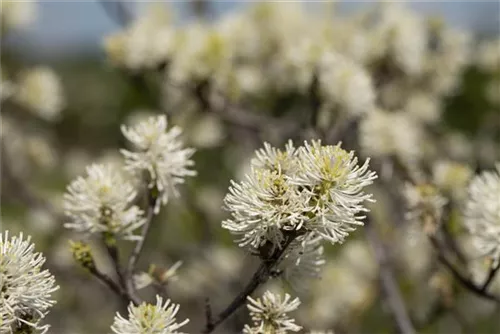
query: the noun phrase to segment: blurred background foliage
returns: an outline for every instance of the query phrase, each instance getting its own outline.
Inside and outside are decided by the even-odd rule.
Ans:
[[[119,155],[117,148],[126,146],[119,126],[137,116],[138,109],[148,113],[160,109],[162,96],[153,72],[140,77],[115,69],[107,60],[101,45],[103,35],[120,29],[98,2],[61,2],[40,1],[38,10],[42,18],[28,31],[3,31],[1,55],[2,74],[14,78],[26,68],[44,64],[53,69],[60,78],[64,90],[65,106],[59,118],[49,122],[38,117],[12,116],[20,125],[20,142],[31,136],[44,139],[21,153],[27,157],[4,156],[15,175],[14,180],[2,169],[1,217],[3,230],[23,231],[32,235],[38,249],[46,254],[49,266],[61,287],[56,296],[58,301],[48,320],[52,325],[51,333],[77,334],[106,332],[119,305],[114,296],[90,276],[74,265],[69,251],[68,240],[79,237],[63,229],[61,221],[53,218],[51,210],[60,211],[61,198],[69,181],[84,172],[84,167],[94,161],[116,161]],[[220,228],[220,221],[226,216],[220,209],[230,179],[242,177],[248,159],[256,145],[245,131],[232,130],[208,114],[190,113],[183,115],[182,109],[173,115],[173,122],[184,127],[186,142],[198,150],[194,157],[198,176],[187,181],[180,199],[171,202],[157,219],[140,265],[145,271],[151,262],[166,268],[182,260],[178,280],[166,286],[169,296],[181,305],[181,313],[192,320],[185,330],[194,333],[203,323],[204,299],[210,295],[213,309],[219,310],[228,303],[234,291],[239,291],[257,261],[236,247],[228,233]],[[321,326],[331,326],[339,333],[390,333],[395,331],[392,319],[377,288],[376,278],[367,267],[374,266],[371,252],[363,243],[362,231],[357,231],[343,247],[327,247],[330,266],[325,271],[322,286],[311,286],[313,292],[302,297],[304,310],[298,318],[299,323],[314,326],[309,320],[323,311]],[[490,74],[471,64],[463,73],[463,83],[455,94],[445,98],[442,128],[459,132],[471,140],[488,130],[498,145],[500,138],[499,128],[488,129],[500,116],[499,109],[484,97]],[[471,295],[461,293],[454,302],[457,308],[438,307],[439,319],[419,328],[422,333],[500,333],[499,310]],[[499,2],[456,2],[436,4],[411,3],[421,15],[445,17],[445,22],[470,29],[477,40],[497,38],[499,33]],[[212,21],[233,11],[241,11],[252,4],[211,1],[192,1],[169,4],[178,17],[179,26],[196,19]],[[404,267],[397,269],[400,286],[412,313],[418,314],[422,305],[437,297],[435,292],[426,292],[430,284],[417,283]],[[309,298],[330,292],[338,301],[333,303],[325,298],[324,305],[306,310]],[[402,255],[414,266],[424,256],[401,241]],[[246,312],[239,312],[225,327],[228,332],[237,331],[246,320]],[[296,102],[293,96],[283,98],[268,108],[277,114]],[[367,2],[350,4],[340,3],[342,16],[374,4]],[[50,40],[54,25],[66,34],[64,43],[52,44]],[[29,196],[32,191],[52,204],[48,208]],[[98,263],[107,264],[101,248],[95,244]],[[6,123],[11,124],[10,115],[2,116],[2,133]],[[128,242],[120,244],[125,255],[131,247]],[[84,37],[77,33],[80,28],[91,33]],[[82,16],[74,25],[71,21],[80,12]],[[143,294],[151,299],[153,291],[146,290]],[[443,275],[434,280],[449,280],[449,276]],[[460,288],[448,283],[447,288],[455,290]],[[356,279],[366,271],[366,280]],[[223,139],[212,138],[215,132]],[[499,157],[498,146],[492,146]],[[232,140],[241,137],[237,144]]]

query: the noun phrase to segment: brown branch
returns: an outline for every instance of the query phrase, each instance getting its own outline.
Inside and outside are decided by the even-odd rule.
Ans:
[[[250,280],[244,288],[233,300],[216,318],[211,321],[208,321],[202,333],[206,334],[211,333],[214,329],[228,318],[246,302],[248,296],[252,294],[259,286],[267,281],[271,276],[275,267],[280,263],[286,250],[293,240],[297,237],[296,233],[292,233],[287,235],[281,247],[275,250],[268,259],[263,260]]]
[[[159,200],[155,195],[154,197],[151,191],[148,194],[148,206],[147,210],[146,221],[142,228],[141,233],[141,239],[138,241],[129,258],[128,264],[125,277],[126,277],[126,290],[129,295],[134,299],[139,300],[135,283],[133,276],[134,276],[136,266],[141,254],[144,247],[147,236],[151,227],[154,215],[154,210],[157,200]]]
[[[138,305],[138,301],[134,299],[131,299],[127,293],[124,288],[122,288],[108,276],[99,270],[94,266],[95,267],[88,267],[89,272],[105,285],[112,291],[117,295],[121,297],[124,303],[129,304],[127,303],[132,302],[137,305]]]
[[[113,265],[113,267],[118,278],[118,281],[122,289],[126,289],[126,282],[124,274],[120,264],[119,253],[117,248],[115,244],[111,244],[105,240],[104,241],[105,247]]]
[[[491,266],[490,269],[488,276],[483,284],[481,288],[484,291],[486,291],[490,284],[493,280],[500,268],[500,263],[499,263],[495,265],[497,266]]]
[[[450,271],[455,279],[464,287],[478,296],[495,302],[500,304],[500,297],[489,293],[484,289],[485,285],[487,288],[492,278],[481,286],[476,285],[471,279],[462,274],[444,254],[443,248],[436,237],[432,236],[430,238],[431,242],[438,254],[438,258],[441,263]]]

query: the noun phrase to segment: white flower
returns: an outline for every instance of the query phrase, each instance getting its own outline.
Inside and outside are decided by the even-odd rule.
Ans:
[[[500,163],[496,163],[496,171],[486,171],[473,178],[468,188],[468,198],[465,205],[464,222],[467,228],[472,235],[475,245],[480,253],[484,256],[491,257],[497,264],[500,260]]]
[[[70,184],[64,197],[64,207],[66,215],[71,218],[72,222],[65,224],[65,227],[81,232],[90,233],[103,233],[121,236],[125,239],[136,240],[140,237],[133,235],[134,230],[144,224],[143,212],[136,206],[131,205],[136,193],[131,183],[127,182],[118,171],[106,165],[93,164],[87,168],[87,177],[79,177]]]
[[[29,237],[23,241],[23,234],[9,238],[9,231],[0,234],[0,333],[13,333],[30,332],[34,329],[40,330],[43,334],[47,331],[49,326],[40,324],[41,320],[45,317],[49,310],[55,303],[51,298],[51,294],[59,288],[55,284],[55,280],[48,270],[41,270],[46,258],[43,255],[34,251],[34,245]]]
[[[111,62],[115,65],[124,67],[134,71],[148,69],[154,69],[162,64],[167,62],[173,51],[176,43],[176,33],[170,24],[168,12],[163,4],[154,4],[148,8],[145,14],[135,21],[123,31],[107,36],[104,41],[104,46],[107,54]]]
[[[428,39],[426,26],[424,21],[399,3],[384,3],[381,7],[379,22],[373,27],[375,36],[371,39],[376,43],[382,43],[388,53],[400,68],[409,76],[420,74],[423,69],[427,48]]]
[[[285,150],[283,151],[272,146],[268,142],[264,143],[264,147],[259,149],[255,151],[255,157],[251,161],[251,165],[257,168],[261,168],[266,169],[273,171],[280,171],[284,173],[294,172],[296,168],[298,150],[294,146],[292,141],[290,139],[285,146]]]
[[[422,154],[422,133],[421,129],[414,119],[407,114],[402,112],[390,112],[378,110],[369,114],[362,121],[360,127],[359,137],[360,144],[364,154],[374,157],[386,157],[394,155],[403,160],[408,161],[416,161]]]
[[[430,184],[425,184],[415,185],[407,183],[405,184],[404,193],[408,206],[407,219],[412,220],[422,221],[424,230],[428,234],[433,234],[435,233],[441,218],[443,208],[447,201],[439,192],[439,190],[434,186]]]
[[[167,120],[165,116],[160,116],[156,117],[151,117],[147,120],[140,123],[133,127],[127,127],[123,125],[121,129],[123,134],[133,145],[136,151],[120,150],[126,159],[126,169],[138,176],[142,176],[143,172],[147,172],[149,180],[148,187],[152,189],[155,188],[160,194],[161,202],[156,200],[155,213],[159,213],[160,203],[166,204],[171,194],[178,197],[178,192],[176,186],[183,183],[186,176],[194,176],[197,172],[187,169],[195,163],[190,159],[194,152],[194,149],[188,148],[184,148],[182,142],[179,138],[182,132],[180,128],[174,127],[167,131]]]
[[[370,76],[359,66],[350,60],[335,53],[325,53],[321,59],[318,71],[319,75],[320,89],[321,92],[328,103],[351,115],[357,116],[371,112],[374,108],[375,98],[375,94]]]
[[[222,227],[228,230],[237,236],[241,236],[237,241],[241,247],[250,246],[256,249],[268,242],[275,247],[279,247],[284,239],[283,231],[290,231],[296,229],[303,220],[303,210],[308,200],[303,199],[296,186],[291,184],[286,176],[280,171],[272,171],[254,167],[244,181],[238,183],[231,181],[229,191],[224,200],[225,209],[231,212],[232,218],[222,222]]]
[[[14,96],[17,102],[48,120],[53,120],[59,115],[65,104],[61,82],[55,73],[50,68],[44,67],[38,67],[23,73],[18,83]]]
[[[266,291],[261,299],[259,298],[255,300],[250,297],[246,297],[249,302],[247,305],[253,322],[253,327],[246,325],[242,333],[269,333],[284,334],[288,331],[298,332],[303,328],[296,324],[294,319],[291,318],[286,314],[293,311],[300,305],[300,300],[296,298],[292,300],[290,294],[285,294],[284,298],[274,294],[269,291]]]
[[[183,83],[192,84],[192,82],[198,82],[209,78],[213,73],[231,63],[232,57],[232,48],[213,27],[199,24],[195,24],[187,27],[179,37],[179,46],[173,54],[168,75],[178,84]]]
[[[127,320],[118,313],[115,317],[113,325],[111,327],[113,333],[118,334],[182,334],[176,330],[189,323],[189,318],[177,324],[176,315],[179,309],[179,304],[171,304],[169,299],[164,304],[162,298],[156,295],[156,305],[143,303],[138,306],[135,306],[131,303],[128,308],[129,315]]]
[[[305,146],[297,149],[289,142],[284,151],[272,147],[268,144],[256,152],[256,156],[251,162],[252,170],[241,183],[232,182],[224,201],[226,210],[231,212],[232,218],[221,223],[223,227],[240,237],[238,241],[240,246],[249,246],[256,249],[268,242],[274,247],[280,248],[286,234],[295,231],[300,235],[312,232],[333,243],[342,242],[355,225],[362,225],[361,221],[364,217],[357,214],[368,210],[363,206],[363,201],[371,201],[371,196],[361,191],[376,178],[375,173],[368,170],[368,159],[363,166],[358,166],[353,152],[348,153],[338,146],[321,146],[321,141],[313,141],[311,145],[305,141]]]
[[[323,52],[324,47],[316,39],[310,38],[304,38],[298,41],[294,40],[284,46],[280,56],[275,58],[271,66],[272,80],[275,81],[276,88],[281,91],[286,91],[288,90],[306,93],[310,86],[315,73],[315,67],[319,57]]]
[[[406,112],[417,121],[421,121],[427,123],[436,123],[439,119],[441,114],[441,110],[439,100],[433,96],[419,92],[417,92],[409,97],[404,108],[405,112]]]
[[[443,190],[450,193],[457,199],[461,199],[463,192],[465,194],[466,186],[471,177],[473,172],[469,166],[451,161],[442,160],[436,162],[433,166],[432,172],[433,174],[433,182]]]
[[[348,152],[342,149],[339,144],[335,146],[321,146],[321,141],[312,141],[310,145],[307,141],[299,150],[299,166],[297,172],[292,177],[294,183],[303,188],[303,192],[309,197],[307,216],[311,219],[305,223],[306,229],[313,231],[331,243],[342,242],[349,233],[354,230],[356,225],[362,225],[363,216],[358,214],[369,210],[362,204],[366,201],[374,201],[371,194],[364,193],[363,188],[371,184],[376,177],[376,173],[368,169],[369,158],[362,166],[358,165],[358,160],[354,155],[354,151]]]

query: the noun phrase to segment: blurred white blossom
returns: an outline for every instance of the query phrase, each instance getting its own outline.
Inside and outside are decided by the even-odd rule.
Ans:
[[[174,50],[177,41],[177,37],[174,28],[171,24],[168,10],[163,3],[150,4],[145,13],[129,25],[124,30],[108,36],[104,39],[104,46],[110,60],[115,66],[121,66],[134,71],[149,69],[154,69],[166,63]]]
[[[338,108],[351,115],[356,116],[369,113],[374,109],[375,97],[375,93],[370,76],[360,66],[348,59],[336,54],[330,53],[325,53],[321,58],[318,70],[319,79],[322,93],[325,97],[325,101],[332,105],[334,109]]]
[[[154,211],[158,214],[161,204],[166,204],[171,195],[178,196],[178,191],[175,186],[184,183],[185,176],[195,176],[196,172],[187,168],[194,166],[194,162],[190,159],[194,152],[192,148],[184,148],[183,143],[179,138],[182,132],[180,128],[174,127],[167,131],[167,120],[165,116],[160,116],[156,117],[152,117],[133,126],[129,127],[122,125],[122,133],[130,142],[135,150],[131,151],[127,150],[121,150],[126,160],[126,169],[138,176],[142,176],[144,172],[148,173],[148,187],[159,192],[160,201],[156,201]]]
[[[45,262],[45,257],[40,253],[35,252],[31,237],[24,239],[23,234],[9,238],[9,231],[0,233],[0,333],[12,333],[31,332],[35,329],[45,334],[50,326],[41,324],[41,320],[47,315],[49,310],[55,303],[51,296],[59,287],[55,285],[55,280],[48,270],[43,270],[42,267]]]
[[[242,333],[248,334],[261,333],[259,334],[269,333],[284,334],[290,331],[295,332],[301,331],[302,327],[296,324],[294,319],[289,317],[288,313],[297,309],[300,304],[300,300],[297,298],[291,300],[291,296],[286,293],[283,299],[280,295],[273,294],[269,291],[266,291],[261,299],[252,299],[251,297],[247,297],[248,302],[247,306],[249,310],[253,322],[252,326],[246,325]]]
[[[419,92],[417,92],[409,97],[404,108],[405,112],[409,113],[413,117],[418,121],[422,121],[428,123],[435,123],[440,120],[441,107],[438,100],[433,96]]]
[[[1,3],[0,17],[0,21],[2,25],[2,29],[9,28],[23,28],[34,22],[37,12],[37,5],[36,1],[29,1],[7,0],[2,0]]]
[[[409,75],[415,75],[420,73],[423,69],[427,44],[427,31],[423,20],[413,12],[400,3],[394,2],[385,2],[380,5],[379,18],[374,28],[372,43],[377,43],[386,48],[385,52],[391,57],[401,69]]]
[[[407,219],[419,222],[423,224],[423,228],[426,233],[431,235],[435,233],[440,222],[444,206],[448,201],[441,195],[437,187],[430,184],[423,184],[415,185],[407,183],[404,188],[404,195],[407,202],[408,210],[406,216]]]
[[[71,221],[65,224],[67,228],[86,233],[104,233],[130,240],[136,240],[141,237],[133,235],[134,231],[145,223],[142,211],[136,206],[131,204],[137,194],[131,183],[127,182],[118,170],[113,169],[109,166],[93,164],[87,168],[87,177],[79,177],[70,184],[64,197],[64,211]]]
[[[177,330],[189,322],[189,318],[181,322],[177,322],[176,316],[179,310],[179,305],[172,303],[168,299],[163,304],[163,299],[156,295],[156,305],[149,304],[145,303],[135,306],[131,303],[128,308],[128,319],[124,319],[118,312],[110,329],[116,334],[182,334]]]
[[[15,100],[23,106],[36,113],[47,120],[52,120],[58,117],[64,107],[65,103],[62,86],[59,78],[50,68],[44,67],[36,67],[22,73],[20,78],[17,84],[14,96]]]
[[[497,264],[500,260],[500,167],[500,163],[496,163],[496,171],[485,171],[473,178],[468,187],[468,197],[465,204],[464,217],[464,224],[472,235],[474,243],[481,255],[489,257]]]
[[[473,174],[473,172],[469,166],[457,162],[442,160],[438,160],[433,166],[432,175],[433,173],[433,182],[444,191],[448,192],[457,199],[461,199],[465,193],[467,184]]]
[[[362,150],[366,155],[374,157],[382,157],[395,156],[405,161],[409,161],[413,162],[419,159],[422,154],[422,130],[408,114],[401,112],[390,112],[378,110],[369,114],[361,121],[359,139]]]

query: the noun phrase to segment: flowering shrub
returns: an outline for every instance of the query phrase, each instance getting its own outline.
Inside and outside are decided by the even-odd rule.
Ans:
[[[8,212],[15,201],[27,209],[24,219],[3,214],[0,242],[0,333],[79,333],[110,332],[117,334],[189,333],[282,333],[385,332],[395,329],[404,334],[447,329],[480,332],[495,319],[494,309],[500,302],[500,156],[498,132],[500,65],[499,40],[475,40],[472,35],[416,13],[399,3],[374,4],[351,16],[338,16],[331,4],[324,4],[320,13],[298,3],[262,2],[214,21],[176,22],[173,11],[160,4],[151,5],[141,14],[133,16],[126,2],[102,2],[103,8],[121,27],[103,39],[107,71],[120,77],[114,84],[93,82],[84,95],[47,66],[20,68],[2,60],[1,86],[2,120],[2,197]],[[36,8],[32,2],[2,1],[2,34],[24,27],[33,19]],[[465,101],[475,119],[470,128],[458,126],[454,107]],[[249,315],[237,317],[247,304]],[[98,102],[97,114],[91,107],[94,97]],[[474,86],[475,96],[469,96],[469,86]],[[22,231],[37,237],[24,239]],[[102,291],[89,278],[102,283]]]

